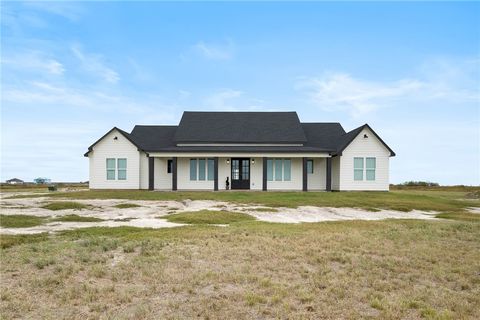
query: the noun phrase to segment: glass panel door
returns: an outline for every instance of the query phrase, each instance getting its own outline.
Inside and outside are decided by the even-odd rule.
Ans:
[[[250,163],[249,159],[243,159],[242,161],[241,180],[249,180],[250,173],[249,172],[249,163]]]
[[[240,176],[240,170],[239,161],[241,160],[236,159],[232,159],[232,180],[239,180]]]

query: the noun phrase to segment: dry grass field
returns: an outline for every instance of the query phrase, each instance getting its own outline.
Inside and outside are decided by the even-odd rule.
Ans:
[[[436,200],[443,219],[428,221],[412,220],[355,221],[291,224],[280,224],[260,222],[238,215],[229,217],[227,212],[210,216],[208,212],[171,216],[190,225],[168,229],[145,229],[128,227],[80,229],[51,234],[1,236],[1,253],[0,314],[3,319],[27,318],[40,319],[184,319],[189,318],[212,319],[349,319],[368,318],[391,319],[480,319],[480,221],[475,214],[466,212],[467,206],[478,205],[478,200],[467,199],[467,192],[451,191],[399,191],[386,194],[368,195],[376,209],[381,200],[395,199],[395,206],[404,207],[417,197],[420,207],[433,206]],[[302,196],[307,201],[319,203],[338,199],[348,204],[354,198],[365,198],[365,193],[313,193]],[[260,195],[251,193],[254,202],[272,206],[274,194]],[[135,193],[133,197],[178,197],[179,193]],[[283,193],[284,197],[298,201],[297,193]],[[85,190],[82,197],[100,195]],[[213,226],[208,223],[228,223],[228,226]]]

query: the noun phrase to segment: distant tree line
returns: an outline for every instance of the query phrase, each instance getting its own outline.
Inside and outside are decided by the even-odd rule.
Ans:
[[[439,186],[439,183],[424,181],[409,181],[405,182],[398,185],[405,186],[414,186],[431,187],[435,187]]]

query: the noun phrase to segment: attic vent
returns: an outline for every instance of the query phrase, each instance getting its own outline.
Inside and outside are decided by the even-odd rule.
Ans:
[[[366,134],[364,134],[363,138],[366,139],[368,138],[368,135]]]
[[[115,135],[114,140],[118,140],[118,137],[116,136]]]

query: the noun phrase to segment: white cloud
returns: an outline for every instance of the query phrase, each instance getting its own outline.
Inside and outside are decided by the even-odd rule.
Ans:
[[[102,92],[91,87],[76,88],[71,86],[53,84],[48,82],[35,81],[13,87],[9,86],[2,89],[2,103],[8,103],[40,106],[41,105],[52,106],[73,107],[94,110],[100,112],[113,111],[130,114],[143,113],[148,112],[155,106],[154,101],[148,102],[141,100],[132,98],[119,94]]]
[[[2,58],[1,62],[5,67],[9,67],[14,68],[17,70],[22,69],[30,72],[35,71],[46,72],[53,75],[61,75],[65,72],[65,68],[63,64],[56,60],[48,57],[40,52],[33,51],[25,54],[18,54],[14,56],[10,57]]]
[[[438,99],[452,101],[456,103],[466,101],[479,101],[478,80],[479,61],[474,59],[455,64],[444,60],[437,60],[423,65],[418,76],[390,82],[382,82],[356,78],[345,72],[328,72],[319,77],[305,78],[296,85],[297,89],[305,92],[312,103],[326,111],[344,111],[354,117],[358,117],[382,108],[400,104],[408,105],[414,103],[429,101]]]
[[[233,57],[234,49],[234,45],[232,40],[228,40],[226,44],[219,44],[207,43],[200,41],[192,47],[194,50],[205,58],[213,60],[229,60]]]
[[[75,21],[79,20],[85,9],[77,3],[74,3],[70,1],[29,1],[22,4],[27,8],[34,10],[41,11],[60,16],[65,18],[71,21]]]
[[[300,86],[308,90],[308,94],[313,103],[325,110],[346,110],[355,116],[364,114],[375,110],[383,106],[383,102],[389,99],[398,97],[418,91],[425,86],[422,82],[415,80],[402,80],[392,83],[384,84],[376,82],[371,82],[354,78],[350,75],[345,73],[330,73],[318,78],[313,78],[305,80]]]
[[[98,77],[109,83],[117,83],[120,79],[119,74],[114,70],[108,67],[104,63],[104,57],[98,54],[94,54],[84,53],[78,45],[73,45],[71,49],[75,56],[82,64],[82,68],[96,77]]]

